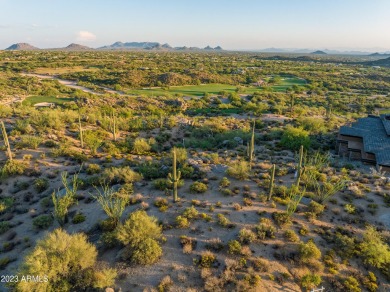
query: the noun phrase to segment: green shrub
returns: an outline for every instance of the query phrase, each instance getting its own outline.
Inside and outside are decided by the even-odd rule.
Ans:
[[[78,214],[75,214],[72,220],[73,225],[74,224],[78,224],[84,222],[86,219],[85,215],[81,213],[76,213]]]
[[[50,215],[41,215],[37,217],[33,220],[33,226],[38,229],[46,229],[50,227],[52,225],[53,221],[53,217]]]
[[[201,182],[194,182],[190,187],[190,191],[196,193],[203,193],[207,191],[208,187],[207,185]]]
[[[378,290],[377,278],[373,272],[368,272],[368,275],[364,278],[363,283],[364,287],[366,287],[370,292],[374,292]]]
[[[250,170],[250,167],[248,162],[243,160],[244,161],[241,161],[231,164],[227,171],[227,174],[237,179],[242,180],[248,179]]]
[[[2,167],[0,172],[2,177],[6,177],[16,175],[22,175],[24,172],[26,168],[26,165],[18,161],[14,160],[7,160],[7,161],[3,167]]]
[[[182,216],[178,215],[180,216],[177,216],[175,220],[176,222],[177,227],[180,228],[188,228],[190,226],[190,222],[186,217]]]
[[[276,229],[273,225],[270,219],[266,218],[262,218],[261,217],[260,222],[256,227],[257,234],[259,238],[263,240],[267,238],[275,238],[275,235]]]
[[[42,240],[38,241],[36,246],[32,252],[27,256],[19,271],[21,279],[21,275],[47,275],[48,282],[22,281],[16,283],[16,290],[21,292],[38,291],[81,291],[87,288],[101,288],[113,285],[116,275],[115,269],[99,269],[94,265],[96,264],[97,252],[95,246],[87,242],[87,238],[85,234],[78,233],[71,235],[60,229],[58,229],[45,236]]]
[[[5,212],[12,207],[13,203],[14,203],[14,199],[10,197],[7,197],[0,199],[0,214],[4,213]]]
[[[199,215],[199,213],[197,209],[193,206],[186,208],[183,212],[182,216],[190,220],[197,219]]]
[[[136,138],[134,142],[133,141],[132,149],[133,153],[138,154],[143,154],[149,151],[150,151],[151,147],[147,140],[143,138]]]
[[[83,130],[83,135],[84,143],[89,150],[90,150],[92,154],[96,154],[96,153],[98,149],[102,144],[103,141],[100,133],[92,130],[85,130],[84,132]]]
[[[202,251],[201,257],[199,262],[199,266],[203,268],[208,268],[212,267],[212,266],[216,261],[216,257],[212,252],[208,251],[204,251],[203,253]]]
[[[286,230],[284,234],[285,237],[288,241],[293,242],[299,242],[300,239],[298,235],[292,230]]]
[[[138,166],[138,170],[142,175],[145,179],[149,179],[166,178],[168,174],[168,169],[163,169],[161,164],[149,161],[143,163]]]
[[[345,279],[344,284],[345,288],[350,292],[361,292],[360,284],[359,283],[357,279],[352,276],[349,276],[349,277]]]
[[[6,268],[6,267],[11,261],[12,260],[8,257],[2,257],[4,258],[0,258],[0,271]]]
[[[363,241],[360,245],[361,254],[363,258],[364,263],[376,268],[384,269],[390,265],[390,248],[388,244],[384,241],[380,233],[376,231],[374,227],[370,226],[365,230],[363,237]]]
[[[42,142],[42,138],[38,136],[26,135],[22,135],[20,140],[17,144],[16,146],[20,148],[24,148],[37,149],[41,142]]]
[[[298,249],[299,253],[300,261],[304,263],[308,263],[312,261],[313,260],[317,260],[321,258],[321,252],[320,250],[311,239],[307,243],[303,243],[303,242],[299,244],[299,248]]]
[[[118,226],[117,231],[117,237],[120,242],[126,245],[126,250],[124,254],[124,258],[129,260],[134,263],[141,264],[150,264],[158,260],[162,253],[161,247],[159,246],[158,241],[162,239],[162,229],[157,223],[157,218],[148,216],[146,212],[141,209],[130,214],[129,218],[123,224]]]
[[[218,214],[217,216],[218,220],[218,224],[224,227],[228,227],[231,223],[229,219],[227,218],[222,214]]]
[[[322,280],[320,275],[311,273],[308,273],[301,278],[301,285],[303,288],[310,289],[317,287],[321,282]]]
[[[151,238],[147,238],[142,242],[135,248],[131,248],[131,255],[130,259],[133,264],[136,264],[147,265],[155,263],[162,255],[162,249],[158,242],[155,240]]]
[[[323,213],[323,212],[325,208],[325,206],[321,204],[314,201],[311,201],[308,206],[309,211],[315,214],[315,215],[319,215],[319,214]]]
[[[35,190],[39,193],[41,193],[47,189],[48,189],[49,185],[49,181],[47,179],[43,178],[39,178],[34,181],[34,186]]]
[[[303,145],[305,149],[309,149],[311,142],[309,136],[309,132],[301,128],[295,128],[291,126],[287,126],[282,135],[280,143],[282,146],[288,149],[295,150],[299,150],[300,146]]]
[[[11,227],[9,222],[7,221],[1,221],[0,224],[0,235],[8,231],[10,228]]]
[[[87,174],[91,175],[94,174],[100,173],[101,169],[99,165],[97,164],[92,164],[94,163],[90,164],[89,164],[86,170]]]
[[[142,175],[138,173],[133,170],[128,166],[124,166],[126,167],[113,167],[105,169],[103,173],[102,174],[102,178],[113,184],[116,183],[131,183],[139,181],[142,179]]]
[[[245,228],[244,228],[239,231],[239,241],[244,244],[248,244],[252,242],[256,239],[256,235],[252,230]]]
[[[228,243],[228,253],[234,255],[239,255],[241,254],[242,246],[240,242],[236,240],[230,240]]]
[[[219,184],[220,188],[225,188],[229,187],[231,183],[228,179],[227,177],[223,177],[220,182]]]

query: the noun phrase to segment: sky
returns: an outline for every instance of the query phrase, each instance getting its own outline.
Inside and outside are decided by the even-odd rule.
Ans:
[[[350,50],[390,51],[390,0],[223,0],[144,0],[140,1],[122,0],[0,0],[0,50],[15,43],[26,42],[41,48],[65,47],[72,42],[94,47],[111,44],[117,41],[127,42],[134,41],[155,41],[176,46],[221,46],[225,49],[234,50],[254,50],[272,47],[283,48],[334,49]]]

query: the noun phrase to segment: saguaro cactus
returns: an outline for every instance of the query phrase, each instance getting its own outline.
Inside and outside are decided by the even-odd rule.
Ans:
[[[78,119],[79,127],[79,134],[81,146],[81,148],[85,148],[84,147],[83,131],[81,123],[81,118],[79,113]]]
[[[273,196],[274,181],[276,166],[274,163],[271,169],[271,176],[269,186],[268,202],[270,199],[271,201],[272,194]]]
[[[247,153],[250,167],[251,169],[251,164],[254,158],[254,154],[255,138],[255,121],[254,119],[253,123],[251,139],[247,146]]]
[[[168,179],[171,184],[172,182],[173,188],[173,201],[176,202],[178,201],[178,190],[177,192],[178,187],[178,183],[181,177],[181,172],[179,171],[177,171],[177,163],[176,152],[176,148],[174,148],[173,151],[173,166],[172,173],[169,173],[168,175]]]
[[[11,160],[12,162],[13,157],[12,159],[12,154],[9,142],[7,133],[5,128],[4,123],[5,122],[1,121],[1,128],[2,134],[4,141],[4,143],[7,149],[7,153],[9,160]]]
[[[113,110],[111,118],[111,130],[113,135],[113,139],[115,142],[117,138],[117,134],[116,127],[117,129],[116,122],[116,116]]]
[[[296,186],[298,186],[299,187],[301,176],[303,172],[302,163],[303,162],[304,150],[303,145],[301,145],[299,153],[299,160],[297,168],[296,181]]]

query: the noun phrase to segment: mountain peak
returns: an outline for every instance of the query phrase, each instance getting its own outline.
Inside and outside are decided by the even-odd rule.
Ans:
[[[38,50],[38,48],[31,45],[27,43],[18,43],[14,44],[7,48],[6,50]]]

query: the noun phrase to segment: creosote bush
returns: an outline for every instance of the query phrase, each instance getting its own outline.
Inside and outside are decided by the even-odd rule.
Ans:
[[[87,242],[87,236],[81,233],[70,235],[61,229],[57,229],[39,241],[33,251],[27,255],[24,262],[19,269],[20,279],[22,275],[36,275],[47,276],[47,282],[20,281],[14,285],[17,291],[27,292],[34,291],[80,291],[89,288],[104,288],[113,285],[116,277],[116,272],[114,269],[98,267],[96,263],[97,253],[95,246]]]
[[[148,216],[146,212],[141,209],[130,214],[129,218],[121,225],[118,226],[117,231],[117,239],[126,246],[122,256],[123,259],[128,260],[134,264],[151,264],[157,261],[162,256],[162,250],[158,242],[162,239],[162,229],[157,223],[157,219],[154,217]]]
[[[248,179],[250,170],[249,162],[243,160],[232,164],[231,164],[227,171],[227,173],[228,175],[237,179],[242,180]]]

